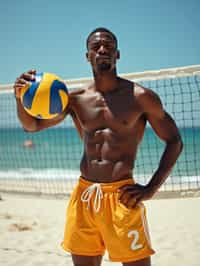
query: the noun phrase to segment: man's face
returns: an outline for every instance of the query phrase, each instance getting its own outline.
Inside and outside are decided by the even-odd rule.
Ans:
[[[103,72],[107,72],[112,70],[115,68],[116,64],[116,60],[119,59],[119,51],[117,50],[116,43],[112,35],[106,32],[96,32],[89,38],[88,47],[88,52],[86,55],[89,62],[90,62],[95,73]]]

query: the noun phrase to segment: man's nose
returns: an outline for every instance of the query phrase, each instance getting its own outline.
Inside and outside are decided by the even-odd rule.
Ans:
[[[104,45],[101,45],[99,48],[98,53],[101,54],[106,54],[107,51]]]

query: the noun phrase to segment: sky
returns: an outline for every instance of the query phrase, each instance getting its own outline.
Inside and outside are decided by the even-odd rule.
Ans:
[[[85,42],[88,35],[95,28],[101,26],[106,27],[115,33],[118,39],[121,56],[117,68],[119,73],[139,72],[144,71],[183,66],[200,64],[200,21],[199,17],[200,9],[200,0],[159,0],[126,0],[122,1],[114,0],[110,1],[106,0],[97,1],[91,0],[70,1],[66,0],[36,0],[32,1],[18,0],[0,0],[0,84],[4,84],[13,83],[20,74],[34,67],[37,71],[52,72],[64,79],[72,79],[86,77],[91,77],[92,74],[90,66],[85,58],[86,48]]]

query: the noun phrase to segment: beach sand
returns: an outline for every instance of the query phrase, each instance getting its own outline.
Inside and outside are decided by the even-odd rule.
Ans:
[[[3,200],[0,200],[0,265],[9,266],[37,266],[42,265],[49,266],[58,265],[73,266],[70,255],[63,251],[59,245],[62,240],[65,220],[65,214],[67,199],[61,199],[43,198],[12,194],[2,193],[1,196]],[[193,198],[163,199],[146,201],[148,219],[150,230],[152,245],[156,252],[152,257],[152,266],[200,266],[200,197]],[[105,255],[102,265],[108,266],[115,265],[122,265],[118,263],[109,262],[107,254]]]

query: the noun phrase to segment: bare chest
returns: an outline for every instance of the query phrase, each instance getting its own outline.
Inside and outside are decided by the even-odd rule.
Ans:
[[[84,94],[78,97],[77,98],[74,105],[75,113],[76,113],[82,128],[88,131],[94,130],[98,128],[110,128],[114,130],[125,130],[133,127],[137,120],[140,115],[140,109],[132,94],[128,93],[120,92],[116,93],[113,93],[105,95],[98,93]]]

